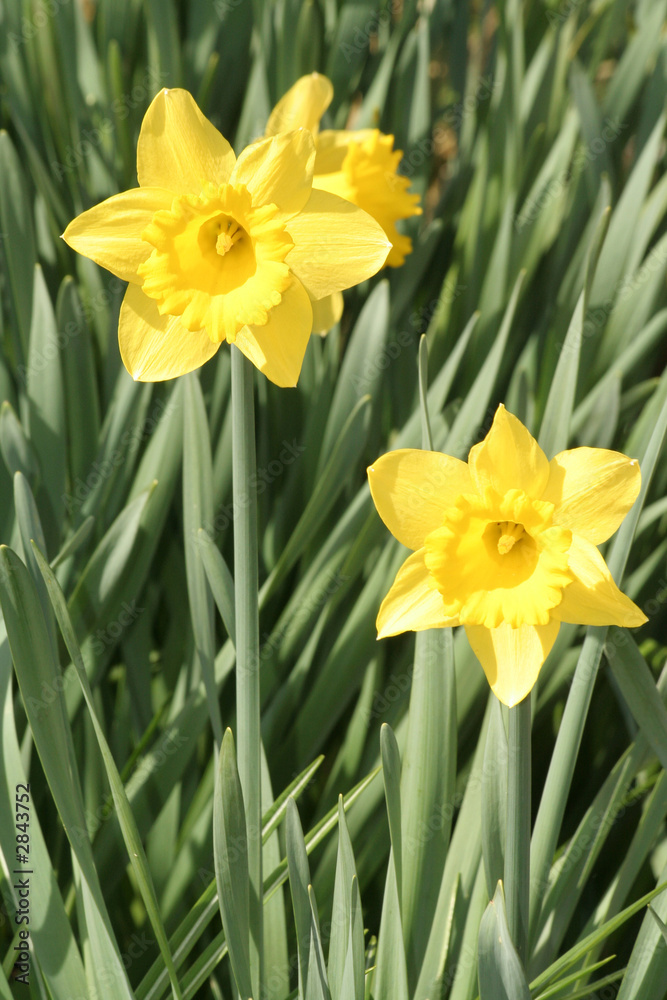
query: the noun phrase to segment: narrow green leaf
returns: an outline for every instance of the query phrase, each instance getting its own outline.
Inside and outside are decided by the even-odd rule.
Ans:
[[[310,927],[310,940],[307,981],[303,1000],[330,1000],[330,994],[327,979],[315,898],[312,886],[308,885],[307,889],[311,920]]]
[[[25,566],[11,550],[2,545],[0,549],[0,599],[16,673],[33,737],[57,808],[81,873],[87,924],[94,961],[106,970],[108,981],[120,999],[132,1000],[131,990],[112,931],[88,835],[71,733],[67,722],[62,693],[62,681],[53,644],[49,636],[35,586]],[[44,691],[50,695],[46,711],[42,710]]]
[[[396,873],[392,850],[389,857],[378,943],[375,996],[395,1000],[409,1000],[409,993],[406,960]]]
[[[525,275],[521,272],[516,281],[495,340],[474,382],[455,419],[446,441],[444,451],[455,456],[465,455],[474,442],[474,434],[481,425],[497,379]]]
[[[182,996],[169,947],[145,853],[134,817],[131,811],[124,786],[98,717],[82,657],[67,608],[65,598],[53,573],[38,546],[33,542],[32,553],[40,571],[63,638],[75,668],[94,728],[112,795],[121,831],[144,904],[169,975],[175,1000],[181,1000]]]
[[[336,382],[336,386],[329,410],[317,471],[322,473],[342,432],[351,412],[362,397],[368,394],[372,397],[377,395],[381,386],[385,346],[388,332],[390,313],[389,283],[386,279],[378,283],[368,297],[361,311],[350,336]]]
[[[236,761],[236,751],[231,730],[227,729],[224,735],[217,768],[214,807],[213,834],[216,884],[218,889],[218,901],[236,985],[243,1000],[251,1000],[252,996],[249,950],[250,925],[249,918],[249,885],[247,847],[246,820],[243,799]]]
[[[235,644],[235,602],[233,577],[222,554],[204,528],[200,528],[197,533],[197,541],[201,558],[214,599],[226,630],[233,644]]]
[[[100,542],[83,571],[68,603],[71,616],[77,632],[93,628],[98,620],[105,618],[109,606],[113,600],[114,592],[129,564],[138,535],[142,515],[155,486],[141,494],[127,506],[115,520]]]
[[[651,672],[632,635],[626,630],[613,626],[608,631],[608,645],[605,649],[611,669],[632,714],[664,768],[667,769],[667,712]]]
[[[56,321],[52,303],[41,268],[36,266],[34,276],[33,306],[30,333],[30,344],[26,377],[28,404],[28,433],[38,455],[44,484],[51,504],[55,524],[61,524],[65,513],[63,501],[66,477],[66,447],[67,437],[61,362]]]
[[[202,561],[199,532],[203,525],[211,524],[213,520],[212,462],[208,421],[200,381],[194,372],[185,377],[183,461],[183,499],[186,575],[189,607],[195,642],[195,651],[207,694],[207,702],[216,743],[220,746],[223,735],[223,726],[214,674],[215,640],[215,627],[213,613],[213,598]]]
[[[3,235],[2,247],[8,273],[12,304],[18,327],[18,339],[13,343],[18,355],[15,359],[16,364],[27,364],[29,336],[32,310],[34,264],[37,258],[34,240],[34,225],[31,208],[25,187],[24,169],[20,162],[8,133],[2,129],[0,133],[0,223]]]
[[[361,911],[355,861],[344,812],[342,795],[338,802],[338,823],[339,839],[332,909],[331,932],[327,967],[328,979],[332,1000],[345,1000],[349,997],[363,994],[364,949],[363,928],[358,920],[354,919],[355,910]],[[346,993],[346,973],[352,976],[351,991]]]
[[[433,924],[450,838],[454,811],[457,751],[457,727],[456,682],[452,633],[447,629],[434,629],[418,633],[416,637],[407,733],[401,775],[402,869],[400,900],[410,979],[422,966]]]
[[[487,732],[482,780],[482,852],[488,897],[492,900],[498,884],[503,877],[504,868],[507,813],[507,763],[509,754],[507,739],[500,702],[494,698]]]
[[[34,449],[8,400],[4,400],[0,409],[0,447],[8,472],[12,476],[17,472],[21,472],[29,482],[33,490],[37,489],[40,480],[39,461]]]
[[[422,430],[422,448],[429,450],[433,450],[433,440],[428,409],[428,348],[426,336],[425,334],[421,336],[419,344],[419,380],[420,410]]]
[[[309,894],[310,876],[306,847],[297,808],[294,799],[288,799],[285,836],[290,888],[293,907],[297,944],[299,981],[299,997],[306,1000],[310,959],[312,913]]]
[[[520,960],[511,940],[505,910],[505,903],[502,882],[499,882],[492,900],[488,905],[480,924],[479,945],[479,976],[480,1000],[530,1000],[531,994]]]
[[[599,927],[583,937],[530,983],[530,989],[534,994],[551,983],[566,970],[582,959],[599,944],[604,942],[629,919],[641,910],[651,901],[667,889],[667,882],[663,882],[658,886]]]

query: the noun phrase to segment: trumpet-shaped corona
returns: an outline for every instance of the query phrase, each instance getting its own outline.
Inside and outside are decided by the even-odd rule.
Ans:
[[[616,530],[638,495],[641,480],[638,463],[618,453],[602,449],[579,448],[563,452],[549,461],[525,427],[501,405],[486,440],[472,448],[467,463],[439,453],[415,450],[390,451],[369,469],[370,490],[379,513],[397,539],[414,551],[400,570],[377,615],[378,638],[404,631],[463,625],[494,692],[506,705],[515,705],[531,691],[562,622],[598,625],[612,624],[637,627],[647,620],[639,608],[617,588],[597,547]]]
[[[319,301],[371,276],[384,264],[391,245],[381,225],[367,213],[335,194],[313,189],[315,150],[312,134],[300,126],[251,145],[236,158],[229,144],[200,111],[189,92],[177,89],[160,91],[144,115],[137,151],[138,187],[115,195],[74,219],[62,236],[71,247],[129,282],[119,320],[120,353],[128,370],[137,381],[157,381],[182,375],[204,364],[224,342],[233,343],[272,381],[281,386],[295,386]]]

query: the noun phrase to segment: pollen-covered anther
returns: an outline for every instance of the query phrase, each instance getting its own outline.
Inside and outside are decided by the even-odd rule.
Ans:
[[[497,544],[498,552],[502,555],[509,553],[517,542],[521,539],[524,534],[524,530],[523,525],[507,521],[503,522],[498,522],[498,527],[500,532],[500,536]]]

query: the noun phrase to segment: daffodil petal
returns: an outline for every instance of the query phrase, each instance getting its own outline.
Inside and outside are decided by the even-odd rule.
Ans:
[[[143,119],[137,147],[137,172],[140,185],[164,187],[178,194],[199,194],[206,183],[220,185],[228,182],[235,163],[235,155],[229,143],[202,113],[189,92],[181,89],[162,89],[153,100]]]
[[[601,554],[595,546],[584,538],[573,533],[568,559],[569,567],[576,579],[564,589],[561,603],[551,610],[551,615],[561,621],[586,625],[613,625],[637,628],[648,620],[641,610],[617,587]]]
[[[300,78],[277,103],[270,115],[265,134],[269,136],[301,127],[307,129],[316,137],[318,131],[320,119],[330,104],[334,94],[332,82],[325,76],[314,72]]]
[[[349,148],[350,142],[362,143],[376,133],[376,129],[364,129],[360,130],[327,130],[320,132],[317,138],[316,148],[315,175],[322,175],[334,173],[340,171]]]
[[[250,145],[241,153],[236,163],[230,182],[243,184],[251,193],[254,205],[275,204],[283,217],[290,217],[301,211],[308,201],[311,193],[315,149],[312,136],[305,128],[264,139]]]
[[[491,429],[482,442],[471,449],[469,456],[470,471],[478,491],[482,493],[489,486],[501,495],[512,489],[520,489],[533,499],[540,499],[549,479],[549,463],[544,453],[525,426],[501,404],[496,411]]]
[[[555,504],[554,523],[567,527],[595,545],[602,543],[616,531],[637,497],[641,486],[641,475],[638,462],[618,452],[596,448],[581,447],[559,453],[551,460],[549,478],[542,498]]]
[[[67,227],[62,237],[72,249],[96,262],[123,280],[138,283],[137,269],[150,255],[153,248],[141,238],[141,233],[151,221],[157,211],[170,208],[174,195],[168,190],[158,187],[132,188],[113,196],[79,215]]]
[[[282,387],[294,387],[297,382],[312,327],[312,310],[310,300],[303,287],[298,281],[294,279],[283,294],[281,303],[270,311],[267,324],[260,326],[246,326],[237,335],[235,343],[242,352],[269,380]]]
[[[121,308],[119,320],[119,341],[121,357],[126,368],[135,380],[147,382],[163,381],[185,374],[200,367],[216,353],[221,344],[211,342],[205,331],[190,332],[182,324],[178,316],[160,315],[155,301],[144,294],[138,286],[130,284],[127,289]]]
[[[472,648],[483,668],[491,688],[500,701],[511,707],[522,701],[530,692],[535,684],[541,668],[555,641],[560,625],[559,621],[551,619],[546,625],[523,625],[514,629],[506,622],[496,628],[488,629],[482,626],[466,626],[466,633]]]
[[[377,619],[378,638],[382,638],[406,631],[419,631],[432,628],[449,627],[458,625],[458,618],[445,616],[442,598],[433,583],[424,562],[424,550],[412,554],[401,566],[391,587],[380,608]]]
[[[375,274],[385,261],[391,246],[382,228],[370,215],[336,195],[314,189],[303,210],[287,224],[287,228],[295,245],[286,259],[291,269],[312,296],[318,299],[357,284]]]
[[[442,526],[445,511],[454,504],[461,494],[475,492],[466,462],[441,453],[415,449],[400,449],[388,453],[378,459],[368,470],[369,483],[373,500],[380,516],[393,535],[404,545],[414,550],[421,549],[428,534]]]
[[[341,292],[337,292],[318,300],[311,299],[311,303],[313,311],[313,333],[324,335],[339,321],[342,315],[344,306],[343,296]]]

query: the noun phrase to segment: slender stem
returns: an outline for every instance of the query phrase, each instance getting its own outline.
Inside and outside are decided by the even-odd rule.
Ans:
[[[507,821],[504,875],[506,906],[510,935],[522,962],[526,962],[529,909],[530,865],[531,777],[531,695],[509,710],[509,735]]]
[[[261,760],[258,583],[257,504],[256,488],[256,462],[253,385],[254,367],[236,347],[232,345],[232,386],[234,553],[236,620],[236,673],[237,759],[246,815],[250,893],[250,961],[254,997],[262,996],[263,926],[262,844],[261,839]]]

